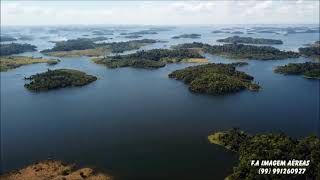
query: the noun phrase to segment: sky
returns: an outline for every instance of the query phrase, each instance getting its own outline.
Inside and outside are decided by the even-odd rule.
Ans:
[[[150,25],[203,25],[226,24],[319,24],[319,0],[290,0],[264,1],[244,0],[206,1],[10,1],[1,0],[1,25],[70,25],[81,24],[85,25],[98,24],[115,24]]]

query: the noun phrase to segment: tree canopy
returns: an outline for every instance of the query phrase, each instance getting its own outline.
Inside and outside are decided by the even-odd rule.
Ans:
[[[4,56],[26,52],[36,51],[36,46],[29,44],[24,44],[13,43],[9,44],[1,44],[0,49],[0,56]]]
[[[174,71],[168,75],[170,78],[174,78],[178,80],[182,80],[184,82],[189,85],[189,90],[196,93],[203,93],[213,95],[223,95],[238,92],[245,89],[252,90],[260,90],[260,85],[251,82],[255,79],[251,76],[243,72],[237,71],[235,67],[240,64],[226,64],[218,63],[220,64],[209,63],[211,64],[200,65],[196,66],[188,67],[184,69]]]
[[[294,139],[282,133],[278,134],[263,134],[251,135],[237,129],[232,129],[226,131],[216,132],[208,136],[208,138],[211,143],[220,145],[239,154],[239,162],[233,169],[233,173],[226,178],[231,180],[236,179],[250,180],[253,179],[292,179],[296,180],[301,179],[320,179],[320,140],[316,135],[311,135],[299,140]],[[310,160],[310,165],[305,168],[307,168],[305,174],[278,175],[274,174],[260,175],[257,168],[250,165],[251,160],[284,160],[288,161],[293,159],[298,160]]]
[[[26,88],[32,91],[46,91],[54,89],[64,88],[66,87],[83,86],[97,80],[97,77],[96,77],[92,75],[88,75],[85,73],[77,70],[67,69],[61,69],[51,70],[49,68],[47,72],[45,72],[36,74],[29,77],[25,78],[26,80],[30,80],[31,82],[24,85]]]

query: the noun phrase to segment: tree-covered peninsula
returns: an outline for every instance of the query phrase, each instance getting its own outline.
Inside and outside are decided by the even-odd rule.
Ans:
[[[280,40],[270,39],[260,38],[244,37],[237,36],[233,36],[223,39],[218,39],[217,42],[232,43],[237,43],[254,44],[282,44],[284,43]]]
[[[274,72],[282,74],[291,75],[302,75],[306,78],[315,79],[320,79],[320,63],[307,62],[303,63],[290,63],[287,65],[275,67]]]
[[[21,44],[15,43],[11,43],[9,44],[1,44],[0,49],[0,56],[6,56],[14,54],[18,54],[20,53],[36,51],[36,46],[29,44]]]
[[[283,51],[273,47],[269,46],[259,46],[249,45],[239,44],[233,43],[235,44],[213,45],[206,44],[202,43],[195,42],[191,43],[181,44],[174,47],[179,49],[180,48],[197,49],[209,54],[220,55],[236,59],[244,59],[267,60],[278,60],[292,58],[296,58],[300,56],[300,54],[295,52],[289,51]]]
[[[64,88],[68,87],[83,86],[97,80],[97,77],[96,77],[92,75],[88,75],[85,73],[77,70],[67,69],[63,69],[51,70],[49,68],[47,72],[45,72],[36,74],[26,78],[24,79],[32,81],[29,83],[25,84],[25,86],[28,90],[35,91],[46,91],[54,89]]]
[[[292,179],[296,180],[301,179],[320,179],[320,140],[317,136],[311,135],[299,140],[294,139],[284,134],[263,134],[251,135],[237,129],[232,129],[226,131],[216,132],[208,136],[210,143],[220,145],[239,154],[239,163],[233,169],[233,173],[225,179],[231,180],[244,179],[242,180],[261,179]],[[278,168],[306,168],[305,174],[293,173],[289,172],[284,174],[271,173],[266,175],[260,174],[258,172],[259,167],[270,168],[270,166],[251,166],[251,160],[259,160],[260,164],[264,160],[283,160],[287,162],[282,166],[278,166]],[[289,164],[295,164],[292,166]]]
[[[153,49],[146,51],[142,50],[132,54],[113,56],[102,58],[97,58],[93,59],[93,62],[104,65],[110,68],[129,67],[127,66],[142,68],[157,68],[164,67],[166,63],[171,63],[188,62],[192,63],[193,62],[208,62],[202,55],[197,52],[191,50],[185,49]]]
[[[201,37],[201,35],[199,34],[181,34],[183,35],[173,36],[172,39],[189,38],[192,39],[197,39]]]
[[[174,78],[178,80],[182,80],[184,82],[189,85],[189,90],[196,93],[201,93],[213,95],[223,95],[238,92],[245,89],[252,90],[259,90],[260,86],[252,82],[254,78],[251,76],[243,72],[237,71],[235,66],[237,66],[240,64],[219,64],[209,63],[211,64],[200,65],[196,66],[188,67],[184,69],[174,71],[168,75],[170,78]]]
[[[0,59],[0,72],[2,72],[17,68],[24,65],[39,63],[46,63],[49,65],[53,65],[58,63],[60,61],[58,60],[53,60],[42,58],[27,57],[23,56],[1,56]]]
[[[79,38],[79,39],[56,42],[55,46],[51,49],[49,49],[41,51],[43,53],[53,56],[61,57],[66,56],[104,56],[111,53],[122,53],[122,52],[141,48],[143,46],[157,42],[156,40],[146,39],[139,40],[135,40],[123,42],[100,43],[95,43],[94,40],[87,38]]]
[[[316,41],[314,44],[310,44],[306,47],[299,48],[299,52],[304,56],[312,58],[318,60],[320,60],[320,41]]]

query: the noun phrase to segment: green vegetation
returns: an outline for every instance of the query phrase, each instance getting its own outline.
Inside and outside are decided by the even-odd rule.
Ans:
[[[295,52],[289,51],[282,51],[273,47],[269,46],[258,46],[239,44],[232,44],[216,45],[212,45],[194,42],[192,43],[181,44],[174,47],[175,48],[186,48],[190,49],[195,48],[200,49],[204,52],[212,54],[226,56],[231,58],[240,59],[246,59],[267,60],[278,60],[292,58],[296,58],[300,56],[300,54]]]
[[[245,66],[249,64],[246,62],[235,62],[230,64],[234,65],[232,66],[238,67]]]
[[[4,56],[26,52],[36,51],[36,46],[29,44],[24,44],[13,43],[9,44],[1,44],[0,49],[0,56]]]
[[[255,44],[282,44],[284,43],[280,40],[268,39],[260,38],[244,37],[237,36],[233,36],[223,39],[218,39],[217,42],[234,43],[238,43]]]
[[[124,42],[101,43],[95,43],[94,40],[96,39],[80,38],[79,39],[56,42],[56,45],[51,49],[40,51],[43,53],[53,56],[63,57],[64,56],[105,56],[106,54],[113,53],[122,53],[125,51],[127,51],[142,48],[140,47],[144,46],[148,44],[155,43],[158,41],[149,39],[135,40]]]
[[[110,68],[127,67],[129,66],[143,68],[157,68],[164,67],[165,63],[188,62],[201,62],[204,58],[198,53],[190,50],[184,49],[176,49],[172,50],[168,49],[153,49],[146,51],[142,50],[132,54],[104,57],[106,58],[99,58],[93,59],[93,63],[94,62],[98,64],[102,64]]]
[[[92,60],[92,61],[97,64],[101,64],[104,65],[109,68],[116,68],[127,67],[144,68],[148,69],[149,68],[151,69],[164,67],[165,65],[165,63],[156,61],[148,60],[127,59],[123,59],[119,60],[104,58],[96,58]]]
[[[177,36],[173,36],[172,39],[176,39],[185,38],[197,39],[201,37],[201,35],[199,34],[184,34]]]
[[[288,65],[282,66],[278,66],[274,71],[274,72],[283,74],[292,75],[302,75],[306,78],[320,79],[320,63],[304,62],[306,63],[289,63]]]
[[[255,179],[320,179],[320,140],[318,137],[311,135],[299,140],[293,139],[283,134],[266,134],[250,135],[236,129],[232,129],[230,130],[221,132],[217,132],[208,136],[209,141],[214,144],[222,145],[226,148],[239,154],[239,162],[237,166],[233,168],[233,173],[226,178],[231,180],[238,179],[248,180]],[[251,160],[273,160],[284,160],[289,161],[294,159],[297,160],[310,160],[310,163],[304,175],[295,174],[287,175],[279,175],[275,174],[261,175],[258,172],[258,167],[251,166]],[[288,166],[280,167],[281,168],[285,168]]]
[[[60,61],[58,60],[51,60],[43,58],[24,57],[22,57],[24,56],[4,56],[0,57],[0,72],[2,71],[6,71],[17,68],[24,65],[39,63],[46,63],[49,65],[53,65],[58,63]]]
[[[304,56],[319,60],[320,60],[320,41],[316,41],[314,44],[308,45],[308,47],[299,48],[299,52]]]
[[[52,70],[48,69],[48,71],[43,73],[33,75],[27,78],[24,79],[32,81],[28,84],[23,85],[29,90],[36,91],[47,91],[53,89],[63,88],[67,87],[82,86],[86,85],[92,82],[97,80],[97,77],[91,75],[87,75],[86,73],[76,70],[68,69],[62,69]]]
[[[12,41],[16,41],[17,39],[13,37],[9,36],[2,36],[1,34],[0,38],[0,42]]]
[[[238,66],[238,64],[216,64],[212,63],[210,64],[200,65],[186,68],[181,70],[176,70],[169,74],[169,77],[184,81],[185,83],[189,85],[189,90],[196,93],[203,93],[213,95],[221,95],[238,92],[245,89],[252,90],[259,90],[260,86],[254,83],[252,83],[253,77],[245,73],[236,70],[235,66]]]

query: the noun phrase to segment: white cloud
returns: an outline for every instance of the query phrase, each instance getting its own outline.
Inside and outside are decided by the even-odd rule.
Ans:
[[[157,1],[135,1],[131,2],[99,1],[87,2],[89,1],[57,1],[53,2],[47,1],[16,1],[1,1],[1,21],[2,25],[13,25],[70,24],[167,24],[171,25],[176,24],[230,24],[271,23],[318,23],[319,19],[319,1],[253,1],[241,1],[236,1],[167,1],[163,2]]]

